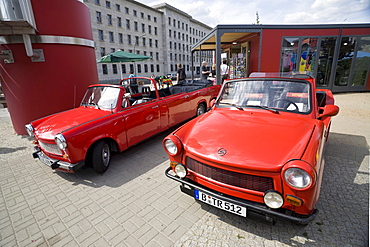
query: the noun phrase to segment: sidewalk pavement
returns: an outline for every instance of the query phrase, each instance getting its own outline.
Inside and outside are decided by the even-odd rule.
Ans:
[[[245,219],[198,203],[192,198],[180,192],[177,183],[165,177],[164,172],[168,165],[168,158],[161,145],[161,141],[170,131],[163,133],[139,145],[113,157],[110,169],[102,175],[98,174],[91,168],[84,168],[74,174],[56,172],[31,157],[33,150],[30,137],[15,135],[7,108],[0,108],[0,135],[2,139],[0,146],[0,246],[213,246],[368,246],[369,238],[369,154],[370,132],[370,93],[335,94],[336,103],[341,107],[339,115],[334,117],[326,153],[326,162],[321,194],[318,206],[320,212],[317,218],[306,227],[298,227],[288,222],[278,221],[275,226],[253,219]]]

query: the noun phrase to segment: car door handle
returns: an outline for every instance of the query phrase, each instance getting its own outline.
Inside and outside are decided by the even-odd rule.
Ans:
[[[155,106],[153,106],[152,109],[158,108],[160,106],[157,105]]]

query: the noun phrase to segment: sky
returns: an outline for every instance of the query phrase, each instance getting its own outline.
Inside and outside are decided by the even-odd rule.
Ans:
[[[304,1],[300,0],[253,0],[188,0],[184,1],[174,0],[135,0],[149,6],[151,6],[162,3],[166,3],[190,15],[194,19],[203,23],[213,28],[220,24],[257,24],[256,12],[259,18],[259,24],[335,24],[370,23],[370,0],[308,0]]]

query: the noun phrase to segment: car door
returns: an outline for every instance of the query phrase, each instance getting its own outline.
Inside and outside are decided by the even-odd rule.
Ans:
[[[182,122],[192,117],[191,111],[190,107],[189,94],[184,92],[181,92],[169,97],[165,99],[167,103],[169,114],[168,119],[169,126],[172,126]]]
[[[159,106],[156,99],[151,101],[132,106],[130,109],[126,110],[124,116],[123,116],[126,128],[127,140],[128,146],[131,146],[152,136],[160,132],[161,131],[160,124],[160,115]]]

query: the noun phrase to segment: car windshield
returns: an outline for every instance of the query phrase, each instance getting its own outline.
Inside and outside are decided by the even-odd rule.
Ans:
[[[244,108],[261,108],[274,111],[275,112],[283,111],[301,113],[308,113],[311,111],[310,88],[309,82],[302,80],[292,80],[280,78],[276,79],[266,79],[268,78],[260,79],[254,78],[252,79],[228,80],[223,87],[222,96],[218,101],[218,107],[233,107],[240,110],[244,110]]]
[[[81,104],[82,105],[86,106],[87,105],[95,106],[100,109],[112,109],[116,107],[117,101],[119,95],[120,89],[118,88],[106,86],[99,86],[95,87],[92,87],[88,88],[87,92],[86,92]]]

